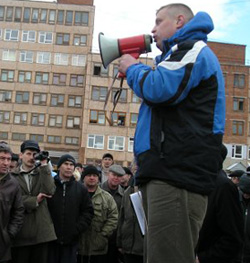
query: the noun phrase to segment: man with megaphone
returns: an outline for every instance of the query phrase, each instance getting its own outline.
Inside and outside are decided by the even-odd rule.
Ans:
[[[207,36],[213,29],[213,21],[206,12],[198,12],[195,16],[189,7],[183,4],[170,4],[160,8],[156,14],[155,25],[152,30],[153,38],[157,46],[163,53],[155,59],[157,65],[154,70],[147,65],[140,63],[132,56],[128,54],[122,55],[119,61],[119,71],[126,74],[128,85],[142,101],[134,141],[134,146],[138,169],[136,176],[136,184],[140,187],[148,224],[145,242],[145,262],[152,263],[195,263],[194,253],[200,229],[205,215],[207,203],[207,196],[214,187],[215,180],[220,164],[220,153],[225,123],[225,96],[223,76],[218,60],[207,44]]]

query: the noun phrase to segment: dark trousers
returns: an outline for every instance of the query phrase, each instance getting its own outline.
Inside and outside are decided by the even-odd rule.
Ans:
[[[49,243],[48,258],[48,259],[47,263],[76,263],[77,259],[77,250],[78,246],[77,244],[63,245],[59,244],[55,241]]]
[[[109,263],[106,259],[106,255],[98,255],[86,256],[78,255],[77,258],[77,263]]]
[[[131,254],[126,254],[125,252],[124,257],[124,263],[143,263],[143,256]]]
[[[49,263],[47,262],[48,250],[48,243],[42,243],[40,244],[27,246],[17,247],[13,247],[12,250],[12,263],[37,263]]]

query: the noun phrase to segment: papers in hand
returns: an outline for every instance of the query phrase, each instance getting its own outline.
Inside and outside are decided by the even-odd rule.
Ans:
[[[141,192],[139,191],[132,194],[130,194],[130,198],[133,205],[134,210],[139,224],[142,235],[145,235],[147,222],[146,221],[145,213],[143,207],[142,203],[142,199]]]

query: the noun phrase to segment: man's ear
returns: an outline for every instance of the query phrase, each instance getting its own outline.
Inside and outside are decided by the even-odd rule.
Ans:
[[[182,15],[178,15],[176,22],[176,27],[177,29],[182,28],[185,24],[185,17]]]

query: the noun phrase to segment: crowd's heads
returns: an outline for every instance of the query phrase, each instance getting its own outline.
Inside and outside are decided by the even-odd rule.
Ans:
[[[21,144],[20,150],[22,154],[23,153],[24,153],[25,150],[33,150],[39,152],[40,152],[40,148],[37,142],[32,140],[27,140],[25,141]]]
[[[61,156],[57,164],[57,168],[58,170],[63,163],[69,161],[67,162],[72,162],[74,165],[75,167],[76,162],[74,158],[74,157],[69,154],[65,154]]]

